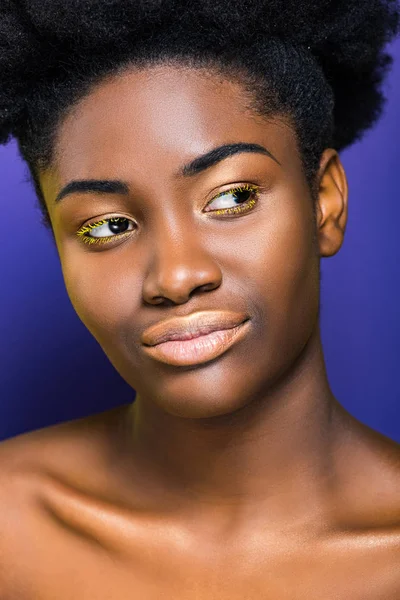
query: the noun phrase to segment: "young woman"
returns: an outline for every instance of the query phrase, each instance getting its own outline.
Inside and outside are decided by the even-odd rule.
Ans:
[[[383,103],[381,85],[391,62],[384,45],[399,32],[399,6],[392,0],[302,1],[156,0],[3,0],[0,24],[0,135],[3,142],[14,136],[31,172],[46,224],[54,236],[69,297],[77,313],[119,373],[137,393],[136,402],[102,413],[17,436],[0,444],[0,599],[5,600],[134,599],[225,600],[396,600],[400,599],[400,447],[357,421],[344,410],[329,388],[319,331],[319,283],[321,258],[334,255],[341,248],[346,227],[348,187],[339,154],[378,120]]]

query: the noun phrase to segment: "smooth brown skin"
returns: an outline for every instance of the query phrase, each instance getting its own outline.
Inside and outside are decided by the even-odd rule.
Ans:
[[[310,192],[303,173],[294,134],[289,119],[264,119],[247,109],[248,99],[239,83],[170,65],[120,74],[100,83],[61,124],[57,141],[58,160],[41,176],[68,292],[77,313],[124,379],[138,392],[135,404],[21,435],[0,444],[1,476],[1,600],[153,599],[206,600],[398,600],[400,596],[400,446],[354,420],[335,399],[327,379],[318,324],[320,258],[335,255],[342,245],[347,219],[348,188],[343,167],[335,150],[327,149],[321,157],[317,221],[314,228]],[[168,317],[215,309],[245,311],[251,319],[249,335],[219,358],[198,368],[184,369],[155,362],[145,355],[139,339],[145,328]],[[203,209],[217,193],[242,182],[265,187],[255,208],[234,218],[209,216]],[[219,145],[240,141],[264,144],[281,164],[262,154],[241,153],[226,159],[202,173],[188,178],[173,176],[181,165]],[[97,248],[86,246],[74,235],[82,224],[113,216],[126,216],[139,228],[121,241]],[[62,187],[72,179],[122,179],[131,187],[129,196],[75,193],[55,206],[54,199]],[[86,384],[78,393],[91,393]]]

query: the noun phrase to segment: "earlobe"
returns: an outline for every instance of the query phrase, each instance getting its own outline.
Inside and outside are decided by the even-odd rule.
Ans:
[[[348,214],[348,185],[344,168],[336,151],[332,149],[326,149],[323,154],[320,162],[319,179],[319,188],[317,202],[317,230],[319,253],[321,257],[329,257],[335,255],[340,249],[343,243]]]

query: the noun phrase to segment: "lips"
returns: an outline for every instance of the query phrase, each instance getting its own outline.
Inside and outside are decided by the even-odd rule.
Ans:
[[[142,334],[141,341],[144,346],[154,346],[168,341],[189,340],[212,333],[216,331],[232,329],[241,324],[248,319],[247,315],[243,313],[230,312],[224,311],[213,312],[209,311],[202,311],[183,317],[170,319],[156,324],[149,328]]]
[[[143,346],[144,352],[152,359],[165,364],[176,367],[196,367],[208,363],[220,357],[246,337],[250,328],[250,320],[248,319],[241,324],[230,329],[218,330],[208,334],[184,341],[180,340],[162,342],[153,346]]]

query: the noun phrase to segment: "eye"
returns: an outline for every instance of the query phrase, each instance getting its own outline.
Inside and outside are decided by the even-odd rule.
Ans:
[[[259,187],[251,184],[244,184],[222,192],[215,197],[207,206],[206,212],[211,212],[217,214],[235,214],[245,212],[252,209],[258,200],[258,195]],[[215,204],[217,205],[217,209],[209,209],[208,207]]]
[[[97,222],[86,225],[80,228],[75,234],[85,243],[92,244],[106,243],[113,239],[119,237],[132,230],[128,227],[134,223],[125,217],[113,217],[111,218],[103,219]]]
[[[222,192],[215,197],[207,206],[206,211],[217,215],[224,214],[236,214],[246,212],[250,210],[257,204],[260,187],[250,184],[244,184]],[[81,227],[76,233],[82,242],[89,244],[104,244],[121,237],[133,230],[134,223],[125,217],[111,217]],[[215,209],[209,209],[214,204],[220,205]]]

